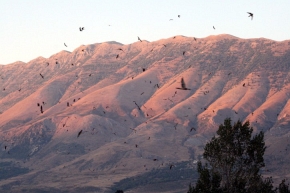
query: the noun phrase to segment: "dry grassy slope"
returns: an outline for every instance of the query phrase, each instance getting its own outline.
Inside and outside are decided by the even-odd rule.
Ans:
[[[143,174],[154,169],[168,169],[170,164],[176,164],[185,161],[200,159],[203,147],[226,117],[230,117],[235,121],[239,119],[250,121],[256,132],[262,130],[266,132],[266,168],[263,175],[271,175],[278,179],[290,175],[290,169],[288,165],[290,161],[290,114],[289,110],[290,84],[290,41],[277,42],[266,39],[242,39],[227,35],[219,35],[195,40],[189,37],[178,36],[153,42],[138,42],[128,45],[123,45],[117,42],[109,42],[98,44],[80,46],[71,53],[63,51],[48,58],[39,57],[27,63],[18,62],[0,67],[0,125],[1,147],[7,146],[0,154],[2,162],[14,162],[15,166],[29,168],[31,172],[0,181],[0,186],[5,188],[18,184],[16,190],[31,187],[38,188],[51,187],[61,190],[73,190],[77,187],[98,187],[104,189],[123,179]],[[181,77],[185,80],[186,86],[192,90],[179,90]],[[176,182],[188,184],[189,178],[182,181],[165,182],[176,189]],[[44,102],[44,113],[40,114],[40,109],[36,104]],[[151,187],[157,192],[169,190],[156,188],[156,184]],[[78,138],[77,135],[80,130],[84,131]],[[191,131],[192,126],[197,129]],[[40,73],[44,76],[42,80]],[[47,183],[43,184],[44,179]]]

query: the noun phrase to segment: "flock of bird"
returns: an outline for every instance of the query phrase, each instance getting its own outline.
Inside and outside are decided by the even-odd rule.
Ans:
[[[192,90],[186,86],[185,81],[183,77],[181,77],[180,83],[180,87],[176,87],[176,89],[185,91],[188,90]],[[44,114],[43,106],[45,103],[43,102],[42,104],[38,103],[37,104],[37,105],[40,109],[40,113]],[[81,130],[77,133],[76,137],[79,138],[84,132],[85,131]],[[247,16],[250,17],[252,21],[253,20],[254,14],[250,12],[246,12],[250,15]],[[139,104],[138,105],[136,101],[133,101],[137,108],[141,111],[141,108]],[[85,30],[85,28],[83,27],[79,27],[79,31],[81,32]],[[169,163],[169,169],[172,169],[174,166],[175,165],[171,163],[170,165]],[[41,73],[39,73],[40,77],[43,79],[45,79],[44,75]],[[196,128],[192,127],[190,128],[190,132],[192,131],[196,131]],[[137,40],[141,42],[143,42],[141,38],[138,36],[137,35]],[[121,52],[121,53],[125,51],[121,48],[116,49]],[[155,84],[154,88],[155,87],[159,88],[159,84]],[[182,53],[183,57],[186,53],[186,51],[183,51]],[[120,56],[118,53],[116,56],[116,58],[117,60]],[[204,95],[205,95],[210,91],[204,91]],[[158,161],[157,157],[152,160],[154,161]],[[147,70],[144,68],[142,68],[142,71],[144,72]],[[135,148],[138,148],[138,144],[135,144]],[[69,107],[70,106],[69,102],[67,102],[67,106]],[[176,94],[177,92],[176,90],[173,96],[173,98]],[[173,126],[176,130],[177,124]],[[242,86],[245,87],[246,85],[244,82]],[[64,43],[64,46],[67,47],[67,45],[68,44]],[[213,27],[214,31],[216,29],[214,25]],[[169,21],[172,21],[174,19],[169,19]],[[5,144],[5,149],[6,151],[7,147]],[[178,19],[179,18],[182,16],[178,15]],[[197,40],[194,36],[194,40],[197,41]],[[163,44],[164,47],[167,47],[165,46],[167,45]],[[56,61],[56,64],[58,64],[58,61]],[[49,66],[49,63],[47,63],[47,66]],[[229,76],[232,73],[228,73]],[[150,137],[148,137],[148,140],[150,140]],[[65,124],[65,122],[63,125],[64,128]],[[238,114],[236,111],[234,112],[237,114]],[[21,88],[18,90],[21,91]],[[144,92],[140,94],[142,95]],[[84,51],[83,48],[82,51]],[[150,50],[153,51],[153,50],[154,49]],[[92,74],[88,75],[91,76],[91,75]],[[5,88],[2,89],[5,90]],[[115,135],[117,134],[115,133],[114,133]],[[73,65],[75,64],[70,64]],[[133,76],[132,79],[134,78]],[[104,113],[105,115],[105,110]]]

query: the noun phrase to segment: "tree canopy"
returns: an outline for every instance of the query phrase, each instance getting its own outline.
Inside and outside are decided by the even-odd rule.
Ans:
[[[230,117],[224,120],[224,124],[220,125],[217,132],[217,136],[215,136],[205,145],[203,156],[205,160],[204,167],[200,160],[197,165],[197,170],[199,174],[199,177],[194,188],[190,185],[188,193],[198,193],[196,192],[217,193],[221,192],[230,193],[255,193],[259,192],[268,193],[276,192],[277,188],[273,188],[273,182],[271,177],[265,179],[261,176],[260,169],[265,166],[264,159],[263,157],[266,149],[264,138],[264,134],[262,131],[252,137],[253,128],[250,125],[248,121],[244,123],[238,121],[232,125]],[[289,192],[289,188],[283,180],[279,187],[279,192]]]

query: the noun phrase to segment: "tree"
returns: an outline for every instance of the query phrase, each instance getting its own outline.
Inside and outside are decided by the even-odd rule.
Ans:
[[[240,121],[231,126],[231,118],[224,119],[224,124],[220,125],[217,132],[218,137],[214,136],[205,146],[203,156],[207,162],[204,167],[200,161],[197,168],[199,174],[199,178],[194,188],[190,186],[188,193],[205,192],[248,193],[267,192],[271,193],[277,191],[273,189],[273,183],[272,178],[263,179],[260,173],[260,169],[265,166],[263,156],[266,149],[264,139],[264,133],[261,132],[252,137],[253,130],[247,120],[244,124]],[[288,189],[284,183],[282,184],[280,189]]]
[[[279,183],[279,187],[278,190],[279,188],[279,193],[290,193],[289,186],[289,182],[287,185],[285,184],[286,180],[284,178],[280,184]]]

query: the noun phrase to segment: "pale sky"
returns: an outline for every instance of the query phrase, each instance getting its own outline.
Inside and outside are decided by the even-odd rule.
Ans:
[[[242,38],[258,38],[262,37],[279,41],[290,39],[290,0],[173,0],[53,0],[0,0],[0,64],[7,64],[18,61],[28,62],[33,59],[42,56],[46,58],[62,50],[72,51],[82,45],[98,43],[109,41],[116,41],[125,44],[129,44],[138,41],[136,36],[149,41],[153,41],[179,35],[201,38],[211,35],[224,34],[230,34]],[[247,12],[254,12],[254,20],[249,19]],[[80,32],[78,27],[85,27],[84,31]],[[68,47],[64,47],[65,42]],[[212,29],[214,25],[216,30]],[[180,18],[176,17],[180,14]]]

